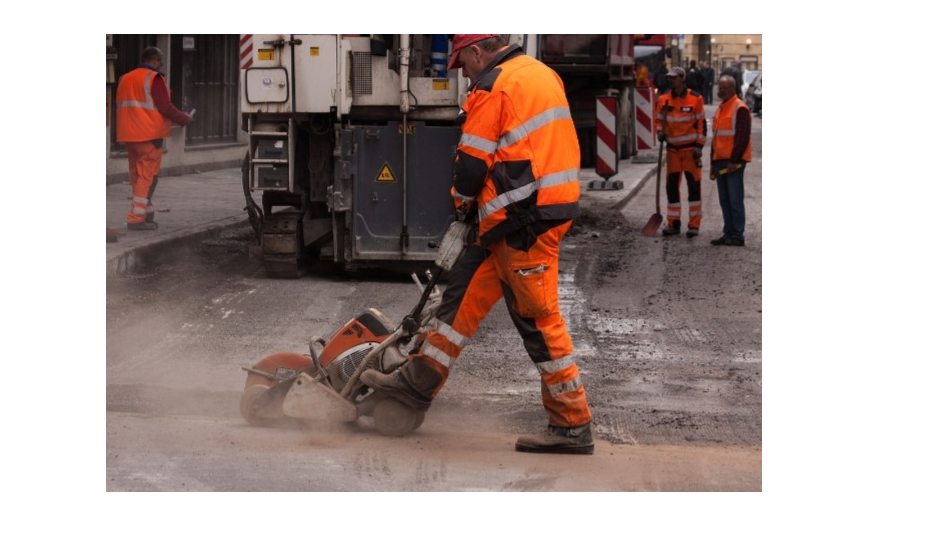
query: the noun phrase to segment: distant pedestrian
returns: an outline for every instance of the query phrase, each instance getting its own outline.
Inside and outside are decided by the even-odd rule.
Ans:
[[[713,133],[711,159],[712,167],[710,180],[717,180],[718,194],[724,221],[723,235],[711,241],[711,245],[744,246],[745,236],[744,173],[747,163],[751,161],[752,144],[750,136],[751,126],[751,114],[745,103],[737,97],[735,80],[730,75],[723,75],[718,82],[718,96],[721,101],[715,114],[712,125]]]
[[[703,91],[704,102],[706,106],[713,104],[713,92],[715,76],[715,70],[709,62],[703,62],[702,75],[704,84]]]
[[[743,82],[741,70],[738,62],[731,62],[731,64],[723,70],[722,75],[727,75],[732,77],[735,81],[739,89]],[[743,95],[738,94],[739,98],[743,98]]]
[[[686,74],[685,81],[685,86],[692,91],[700,95],[703,93],[704,85],[703,77],[700,70],[696,64],[696,60],[692,60]]]
[[[752,110],[755,116],[762,117],[762,73],[757,76],[757,77],[751,86],[753,98],[753,108]]]
[[[163,155],[163,139],[170,137],[172,121],[181,126],[191,124],[192,117],[178,109],[172,104],[164,76],[159,70],[163,64],[164,54],[160,49],[150,46],[143,50],[138,67],[121,77],[116,92],[116,141],[125,143],[129,165],[129,179],[132,189],[131,207],[126,217],[126,223],[129,230],[153,230],[159,227],[154,221],[154,210],[151,199],[154,193]]]
[[[662,63],[656,73],[654,77],[654,83],[659,95],[665,93],[669,89],[669,85],[667,77],[668,73],[668,69],[665,63]]]
[[[702,152],[706,139],[707,128],[702,94],[685,87],[685,71],[679,67],[673,67],[669,72],[668,77],[671,88],[669,92],[660,96],[658,100],[655,127],[660,142],[667,142],[666,179],[667,211],[667,226],[661,232],[666,236],[679,234],[681,227],[681,205],[680,190],[682,178],[687,182],[689,212],[687,237],[691,238],[698,235],[702,214],[700,181]]]

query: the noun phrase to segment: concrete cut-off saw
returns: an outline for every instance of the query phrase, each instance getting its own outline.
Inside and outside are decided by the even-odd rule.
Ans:
[[[375,391],[360,380],[361,374],[368,368],[390,373],[407,361],[409,354],[419,346],[423,335],[442,298],[436,285],[443,274],[449,271],[465,248],[471,225],[466,219],[452,223],[441,242],[433,271],[427,271],[428,284],[422,284],[417,275],[412,276],[422,295],[412,312],[396,325],[377,309],[371,308],[362,312],[333,333],[329,340],[314,336],[309,343],[309,355],[284,351],[269,355],[250,367],[242,367],[248,374],[240,403],[241,414],[248,423],[257,426],[271,426],[289,418],[311,422],[355,422],[361,417],[370,417],[379,433],[388,436],[403,436],[418,428],[424,421],[425,413],[408,406],[384,393]]]

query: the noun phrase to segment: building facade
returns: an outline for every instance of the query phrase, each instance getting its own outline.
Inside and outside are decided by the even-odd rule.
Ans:
[[[107,184],[120,182],[128,179],[128,165],[124,145],[115,141],[115,94],[119,77],[138,66],[141,52],[146,46],[158,46],[165,54],[163,70],[171,92],[172,102],[185,113],[195,109],[195,121],[186,128],[172,127],[172,135],[165,143],[161,175],[170,176],[240,166],[247,149],[246,133],[240,130],[239,117],[238,73],[239,69],[238,35],[153,35],[107,34],[106,127],[106,172]]]
[[[169,84],[173,103],[185,112],[196,110],[195,121],[186,128],[173,128],[171,138],[166,140],[161,175],[170,176],[240,166],[247,150],[247,134],[240,129],[239,76],[239,35],[171,34],[107,34],[106,183],[117,183],[128,179],[126,152],[123,145],[115,141],[114,97],[119,77],[137,66],[142,49],[147,46],[157,46],[165,52],[164,73]],[[691,61],[710,61],[718,76],[726,66],[738,61],[742,70],[762,70],[762,34],[667,34],[667,65],[687,67]]]
[[[677,42],[679,62],[673,64],[686,68],[693,59],[696,63],[709,60],[718,77],[723,69],[734,62],[738,62],[742,71],[753,70],[762,70],[762,34],[685,34],[677,36],[669,36]],[[669,43],[673,48],[675,43]]]

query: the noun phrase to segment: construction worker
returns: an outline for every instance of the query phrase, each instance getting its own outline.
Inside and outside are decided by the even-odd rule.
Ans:
[[[635,69],[635,87],[640,88],[647,88],[652,86],[652,82],[649,78],[649,71],[648,66],[644,64],[639,64]]]
[[[667,225],[661,232],[666,236],[679,234],[681,230],[681,207],[680,190],[682,175],[687,182],[689,215],[687,237],[698,236],[702,214],[700,182],[702,153],[706,138],[707,129],[704,108],[703,95],[685,87],[685,71],[680,67],[673,67],[667,75],[671,90],[659,97],[654,122],[659,142],[667,143],[666,176],[667,210]]]
[[[161,164],[164,139],[170,137],[172,121],[181,126],[191,124],[192,117],[175,107],[170,100],[170,94],[163,75],[160,71],[164,57],[162,51],[156,47],[149,46],[142,51],[139,66],[120,78],[116,93],[116,141],[125,143],[129,165],[129,178],[132,189],[132,203],[126,218],[128,230],[153,230],[159,227],[154,221],[154,208],[151,200],[154,193]]]
[[[729,75],[723,75],[718,82],[718,95],[721,102],[715,114],[712,125],[713,133],[711,159],[712,167],[711,180],[718,179],[718,192],[724,223],[722,236],[711,241],[711,245],[744,246],[745,217],[743,176],[747,163],[751,161],[752,144],[751,139],[751,120],[750,111],[744,102],[737,96],[735,79]]]
[[[546,432],[517,439],[516,451],[583,454],[593,454],[592,417],[564,318],[558,307],[558,245],[579,212],[580,149],[561,78],[544,64],[524,54],[519,45],[507,46],[497,34],[460,34],[455,36],[448,69],[460,68],[471,81],[461,114],[462,134],[457,150],[452,192],[460,219],[473,209],[477,211],[478,232],[450,272],[439,309],[419,351],[391,375],[368,369],[360,377],[366,384],[420,410],[427,410],[447,379],[450,368],[496,302],[502,298],[541,379],[541,398],[549,419]]]

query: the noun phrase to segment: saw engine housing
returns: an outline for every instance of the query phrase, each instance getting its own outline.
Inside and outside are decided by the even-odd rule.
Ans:
[[[327,342],[317,336],[310,341],[310,356],[294,353],[277,353],[264,358],[248,370],[248,379],[241,400],[241,412],[246,420],[256,426],[275,424],[285,418],[318,422],[354,422],[361,416],[371,416],[377,430],[384,435],[401,436],[417,428],[424,421],[424,413],[412,409],[389,397],[373,391],[356,378],[355,374],[372,368],[389,374],[408,359],[394,341],[398,335],[392,322],[378,310],[371,308],[363,312],[338,329]]]
[[[341,392],[368,353],[391,334],[396,327],[386,316],[376,309],[370,308],[351,320],[333,334],[318,356],[318,365],[327,374],[329,383],[337,392]],[[375,361],[368,362],[365,368],[389,372],[406,359],[395,347],[389,347],[375,358]]]
[[[411,275],[422,295],[414,310],[397,326],[374,307],[365,310],[334,332],[328,341],[315,335],[309,342],[309,355],[288,352],[273,354],[244,369],[249,374],[240,401],[240,410],[246,421],[255,426],[273,425],[287,419],[334,423],[355,423],[361,418],[371,418],[377,431],[386,436],[399,437],[417,429],[424,421],[425,411],[410,407],[389,393],[374,390],[361,380],[362,373],[370,369],[389,374],[408,361],[408,355],[418,349],[440,304],[442,296],[437,284],[442,273],[448,270],[464,248],[465,229],[453,224],[454,231],[448,232],[452,237],[441,244],[448,249],[439,259],[439,268],[433,275],[427,270],[428,283],[424,286],[416,275]]]

